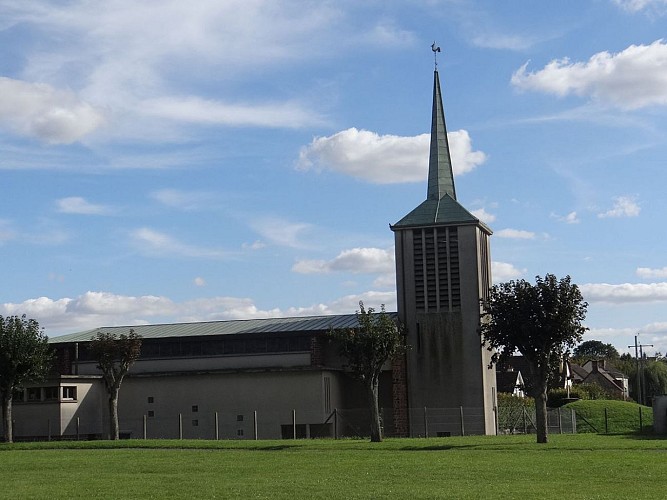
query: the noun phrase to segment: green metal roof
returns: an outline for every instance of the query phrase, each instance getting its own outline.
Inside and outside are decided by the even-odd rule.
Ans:
[[[444,111],[441,94],[438,71],[434,70],[434,77],[432,115],[428,181],[427,198],[430,200],[438,200],[444,196],[449,195],[456,201],[456,194],[449,146]]]
[[[455,200],[448,195],[444,195],[440,200],[432,200],[428,199],[422,203],[416,208],[394,225],[389,227],[393,230],[397,228],[420,227],[434,225],[461,225],[474,224],[480,226],[491,235],[491,231],[486,225],[473,215]]]
[[[48,338],[51,344],[89,341],[99,333],[126,334],[132,329],[144,339],[191,337],[223,335],[237,335],[255,333],[290,333],[323,332],[327,331],[331,328],[353,328],[358,326],[356,314],[332,315],[241,320],[164,324],[125,326],[102,327],[56,337]],[[397,313],[387,313],[393,318],[397,318]]]

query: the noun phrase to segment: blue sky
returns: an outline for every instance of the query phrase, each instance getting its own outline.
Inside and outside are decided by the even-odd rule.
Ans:
[[[0,202],[0,251],[4,286],[0,287],[0,315],[25,314],[38,320],[50,336],[101,326],[355,312],[358,301],[395,310],[393,235],[389,227],[425,199],[433,67],[432,41],[443,48],[438,60],[459,201],[491,226],[494,282],[552,273],[572,276],[589,303],[587,339],[599,339],[625,351],[638,333],[641,342],[667,353],[667,244],[664,233],[667,137],[667,0],[520,1],[280,1],[245,0],[60,2],[0,0],[0,167],[3,181]]]

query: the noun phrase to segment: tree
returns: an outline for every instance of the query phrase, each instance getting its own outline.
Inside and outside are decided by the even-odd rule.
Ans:
[[[3,424],[4,428],[3,439],[7,442],[13,442],[13,427],[12,410],[13,394],[16,389],[21,387],[26,383],[43,379],[48,373],[52,365],[53,353],[48,344],[48,339],[36,320],[26,318],[26,314],[21,316],[0,317],[0,394],[2,401]]]
[[[586,328],[580,324],[585,318],[587,307],[577,286],[572,284],[569,276],[559,280],[552,274],[548,274],[543,278],[537,276],[535,286],[524,280],[502,283],[491,288],[487,299],[482,300],[482,317],[480,333],[485,344],[493,353],[491,362],[496,363],[511,356],[517,351],[523,355],[527,363],[530,383],[527,387],[528,394],[535,399],[537,443],[547,443],[547,393],[550,375],[556,371],[568,349],[580,341]]]
[[[119,440],[118,402],[119,389],[125,376],[140,354],[142,341],[140,336],[130,329],[129,334],[116,335],[111,333],[98,332],[96,336],[92,338],[89,348],[91,353],[98,363],[97,368],[101,370],[108,396],[108,406],[110,421],[109,439]]]
[[[573,357],[585,361],[589,359],[597,359],[616,360],[620,358],[620,355],[616,348],[610,343],[606,344],[598,340],[590,340],[582,343],[573,349]]]
[[[339,353],[345,360],[354,377],[361,381],[365,386],[371,418],[370,426],[371,442],[382,442],[378,397],[379,378],[384,364],[392,358],[405,350],[405,338],[403,326],[393,320],[391,316],[385,312],[385,308],[382,304],[379,314],[372,308],[365,309],[362,300],[359,304],[360,309],[356,314],[359,326],[355,328],[341,329],[331,329],[330,336],[339,343]]]

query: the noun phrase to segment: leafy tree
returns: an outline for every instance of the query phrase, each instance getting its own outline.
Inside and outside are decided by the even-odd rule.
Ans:
[[[608,343],[606,344],[598,340],[590,340],[582,343],[573,349],[573,357],[585,361],[589,359],[597,359],[616,360],[620,358],[619,352],[617,350],[612,344]]]
[[[518,351],[524,356],[528,366],[530,385],[527,385],[528,394],[535,399],[537,436],[537,443],[547,443],[547,393],[550,376],[556,371],[568,349],[579,343],[586,328],[580,323],[584,320],[587,307],[578,288],[568,276],[559,280],[552,274],[548,274],[543,278],[537,276],[535,286],[524,280],[502,283],[491,288],[488,298],[482,301],[482,318],[480,333],[489,350],[493,352],[492,363],[504,360]]]
[[[118,402],[119,389],[125,376],[140,354],[142,341],[140,336],[130,329],[129,334],[123,334],[116,336],[115,334],[99,332],[91,341],[89,348],[94,358],[98,363],[97,369],[101,369],[108,396],[108,405],[110,420],[110,428],[109,439],[119,440]]]
[[[21,387],[28,382],[41,380],[47,375],[52,365],[53,353],[48,344],[48,339],[36,320],[26,318],[26,314],[21,316],[0,317],[0,395],[2,399],[2,406],[4,433],[3,437],[6,442],[13,442],[13,432],[12,403],[14,390]]]
[[[330,336],[339,343],[339,353],[347,362],[347,367],[351,370],[353,375],[363,383],[366,389],[371,418],[371,424],[370,433],[372,442],[382,442],[378,397],[379,378],[384,364],[398,354],[405,351],[405,338],[403,326],[393,320],[382,305],[379,314],[372,308],[365,309],[362,300],[359,304],[360,310],[356,312],[359,327],[344,329],[331,329]]]

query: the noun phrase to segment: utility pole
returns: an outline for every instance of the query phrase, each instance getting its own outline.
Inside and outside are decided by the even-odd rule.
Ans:
[[[642,362],[643,355],[642,348],[645,347],[654,347],[650,344],[640,344],[638,339],[639,333],[635,337],[635,342],[633,347],[631,344],[628,348],[634,347],[637,366],[637,376],[636,374],[637,382],[636,380],[637,388],[636,393],[637,399],[637,403],[641,404],[645,404],[645,389],[643,385]]]

